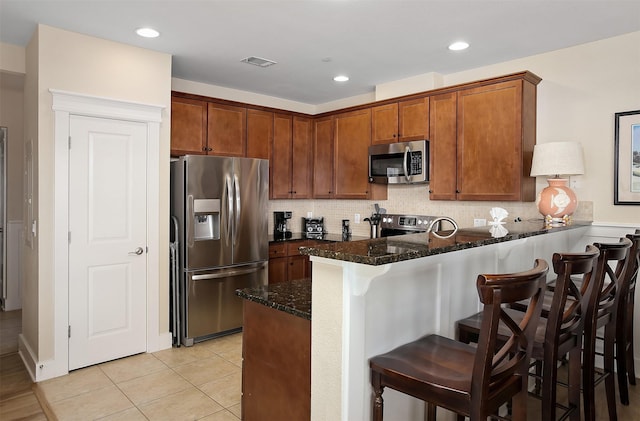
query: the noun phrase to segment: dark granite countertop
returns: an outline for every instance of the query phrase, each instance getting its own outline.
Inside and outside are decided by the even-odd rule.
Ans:
[[[343,243],[341,235],[329,235],[327,242],[311,247],[300,247],[301,253],[313,256],[317,256],[346,261],[372,265],[379,265],[498,243],[560,231],[589,226],[591,222],[575,221],[570,225],[550,228],[545,226],[543,220],[504,224],[509,233],[499,237],[492,236],[489,226],[459,229],[451,238],[440,238],[433,234],[414,234],[374,239],[357,237]],[[311,279],[303,279],[287,282],[277,283],[257,288],[249,288],[235,291],[238,296],[296,316],[311,320]],[[276,241],[291,241],[307,239],[303,234],[298,233],[290,238]],[[452,231],[441,231],[438,235],[448,235]]]
[[[267,286],[256,288],[248,288],[236,291],[236,295],[242,298],[300,317],[311,320],[311,279],[302,279],[291,281],[271,284]]]
[[[573,229],[591,225],[589,221],[574,221],[571,225],[554,227],[547,227],[542,219],[530,221],[509,223],[502,225],[508,232],[500,237],[491,235],[490,226],[460,229],[449,238],[440,238],[433,233],[425,234],[414,234],[347,242],[321,244],[309,247],[300,247],[301,254],[370,265],[380,265],[407,260],[508,241],[565,230]],[[449,235],[452,231],[443,231],[437,234],[442,236]]]
[[[308,238],[304,232],[293,232],[291,237],[285,238],[275,237],[273,234],[269,235],[269,243],[277,243],[294,241],[309,240],[309,239],[314,240],[330,242],[356,241],[368,239],[368,237],[360,236],[350,236],[344,239],[341,234],[335,234],[327,233],[323,234],[320,238]]]

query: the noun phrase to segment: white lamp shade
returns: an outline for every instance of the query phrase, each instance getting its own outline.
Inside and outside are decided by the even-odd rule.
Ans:
[[[582,147],[579,143],[573,142],[550,142],[552,143],[536,144],[534,148],[532,164],[530,176],[538,176],[563,175],[575,175],[584,174],[584,164]]]

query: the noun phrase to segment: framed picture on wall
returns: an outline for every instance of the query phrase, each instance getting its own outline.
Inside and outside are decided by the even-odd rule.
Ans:
[[[634,111],[621,112],[615,114],[615,140],[614,189],[614,205],[640,205],[640,110]]]

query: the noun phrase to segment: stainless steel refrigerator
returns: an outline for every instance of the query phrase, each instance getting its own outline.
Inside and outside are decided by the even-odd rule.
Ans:
[[[174,267],[172,278],[172,328],[175,343],[190,346],[199,341],[242,329],[242,300],[234,294],[236,289],[266,285],[268,277],[268,215],[267,210],[268,188],[268,161],[259,159],[186,155],[171,163],[171,213],[174,226],[172,230],[172,246],[175,250]]]

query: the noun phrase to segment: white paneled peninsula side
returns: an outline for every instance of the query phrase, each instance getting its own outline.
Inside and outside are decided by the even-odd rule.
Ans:
[[[564,227],[545,228],[542,221],[506,224],[508,233],[500,238],[491,237],[488,227],[458,230],[451,238],[443,239],[430,234],[417,234],[341,243],[330,243],[301,249],[302,253],[310,255],[312,263],[311,340],[311,421],[371,420],[371,390],[368,362],[369,358],[427,334],[434,333],[454,338],[455,322],[480,310],[475,283],[478,274],[514,272],[532,268],[535,258],[545,258],[549,263],[554,252],[584,251],[590,223],[577,223]],[[424,407],[421,401],[388,389],[384,393],[386,415],[390,419],[423,420]],[[450,419],[452,415],[439,410],[439,419]]]

